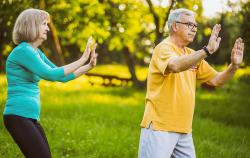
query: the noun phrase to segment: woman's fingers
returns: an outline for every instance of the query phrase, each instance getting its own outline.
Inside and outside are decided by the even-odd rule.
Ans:
[[[91,44],[93,39],[91,38],[93,37],[89,37],[87,43],[86,47],[86,51],[91,51]]]
[[[92,49],[91,53],[91,57],[93,57],[95,55],[95,51],[97,46],[96,42]]]
[[[91,59],[91,64],[92,66],[96,66],[97,60],[97,58],[98,54],[94,54],[94,55]]]
[[[88,38],[87,45],[90,45],[92,41],[92,37],[91,36]]]

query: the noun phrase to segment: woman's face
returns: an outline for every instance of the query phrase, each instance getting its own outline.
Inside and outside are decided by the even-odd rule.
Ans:
[[[39,39],[43,40],[43,41],[47,39],[47,33],[49,30],[48,24],[48,20],[46,20],[48,19],[44,20],[40,26],[39,31]]]

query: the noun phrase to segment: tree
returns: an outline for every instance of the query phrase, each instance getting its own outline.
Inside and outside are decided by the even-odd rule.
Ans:
[[[171,0],[169,5],[165,6],[153,4],[150,0],[98,0],[88,0],[70,1],[60,0],[56,1],[52,0],[37,0],[19,10],[22,10],[30,6],[38,8],[44,9],[50,13],[52,21],[50,27],[52,36],[49,36],[48,40],[43,46],[43,50],[58,63],[62,63],[62,55],[67,62],[79,57],[82,51],[84,51],[88,37],[92,35],[98,42],[99,62],[111,62],[115,61],[121,63],[125,63],[127,66],[134,84],[136,85],[145,87],[145,81],[139,81],[136,72],[136,66],[138,63],[145,64],[145,60],[150,57],[154,45],[158,43],[168,34],[166,29],[166,22],[171,8],[182,7],[194,9],[200,15],[202,9],[200,1],[194,0],[183,1]],[[15,1],[13,6],[17,6],[19,1]],[[6,15],[6,10],[4,10],[4,15]]]
[[[14,26],[15,20],[18,15],[23,9],[28,7],[30,4],[31,3],[26,0],[14,0],[10,1],[4,0],[0,2],[0,71],[4,71],[4,64],[8,54],[9,54],[14,44],[12,41],[12,30]]]
[[[166,23],[170,13],[171,9],[173,9],[175,4],[176,4],[177,0],[170,0],[170,4],[169,7],[163,8],[159,8],[157,9],[162,11],[161,12],[160,14],[156,12],[156,7],[155,9],[151,1],[152,0],[146,0],[147,4],[148,4],[149,10],[153,17],[155,28],[155,43],[160,43],[164,37],[164,28],[166,28]],[[162,13],[163,11],[163,15]]]
[[[64,61],[63,55],[60,42],[59,43],[58,33],[53,21],[53,16],[51,16],[50,23],[48,24],[50,29],[50,33],[48,38],[48,42],[53,44],[48,45],[51,47],[52,52],[54,55],[54,62],[58,65],[64,65],[65,62]],[[46,4],[45,0],[38,0],[38,8],[44,10],[46,10]]]
[[[250,47],[250,30],[249,32],[250,24],[250,20],[249,22],[250,16],[250,1],[246,1],[248,2],[242,4],[242,9],[240,13],[240,19],[241,17],[243,21],[241,25],[241,32],[243,40],[245,44],[244,47],[245,45],[245,51],[244,49],[245,55],[244,60],[247,65],[250,65],[250,53],[249,55]]]
[[[44,0],[35,1],[23,0],[14,0],[10,1],[4,0],[0,2],[0,71],[3,71],[5,61],[12,48],[16,45],[12,42],[12,30],[14,26],[15,21],[18,15],[24,10],[28,8],[37,8],[44,9],[46,5]],[[54,58],[59,60],[55,60],[57,64],[61,65],[63,62],[63,56],[61,55],[59,42],[58,41],[58,37],[55,32],[56,32],[56,30],[54,26],[53,28],[53,23],[50,24],[50,29],[52,33],[53,36],[49,36],[49,40],[51,40],[52,41],[48,48],[52,49],[55,48],[54,51],[49,51],[52,52],[56,52],[55,56],[57,56]]]

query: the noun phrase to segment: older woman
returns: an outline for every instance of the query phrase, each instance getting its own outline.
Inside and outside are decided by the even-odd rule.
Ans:
[[[52,81],[66,82],[75,79],[93,68],[96,64],[97,54],[95,54],[96,43],[91,50],[92,39],[90,38],[88,41],[86,49],[84,53],[79,60],[64,66],[60,67],[55,66],[43,53],[38,47],[47,39],[47,33],[49,30],[48,24],[49,20],[49,14],[45,11],[37,9],[25,9],[18,17],[15,24],[13,32],[13,41],[17,46],[12,51],[8,57],[6,64],[6,70],[8,86],[8,95],[3,117],[5,126],[25,156],[29,158],[50,158],[51,155],[46,136],[39,122],[40,110],[40,100],[38,83],[40,79]],[[84,65],[90,56],[90,63]]]

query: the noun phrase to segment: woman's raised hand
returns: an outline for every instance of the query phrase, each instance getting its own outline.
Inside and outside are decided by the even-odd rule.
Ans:
[[[80,60],[82,64],[83,66],[89,58],[89,57],[91,53],[91,46],[93,41],[92,37],[89,37],[85,50],[83,54],[80,59]]]
[[[96,66],[97,62],[97,58],[98,54],[95,52],[97,45],[96,43],[95,43],[92,48],[91,55],[90,63],[89,64],[91,68],[94,68]]]

